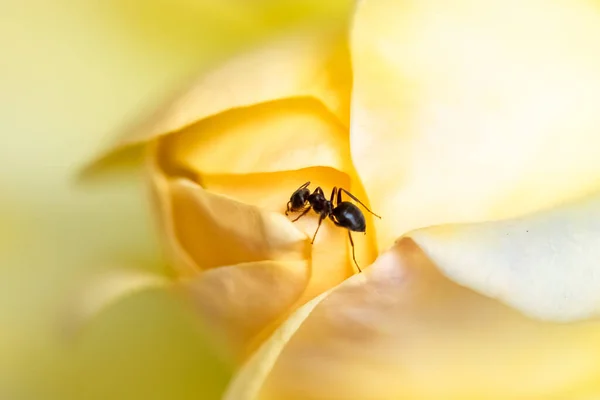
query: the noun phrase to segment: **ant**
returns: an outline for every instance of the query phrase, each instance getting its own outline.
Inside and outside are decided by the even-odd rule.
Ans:
[[[345,189],[334,187],[332,190],[330,200],[327,200],[322,189],[318,187],[311,193],[308,188],[310,180],[298,188],[290,197],[285,214],[287,216],[289,212],[295,212],[302,211],[302,213],[291,222],[296,221],[306,214],[312,209],[319,215],[318,225],[311,242],[312,245],[323,220],[328,217],[332,220],[335,225],[347,229],[352,251],[353,259],[359,271],[362,272],[355,258],[354,243],[350,232],[364,232],[366,235],[366,225],[365,218],[361,210],[353,203],[346,201],[342,201],[342,192],[357,202],[373,215],[381,219],[381,217],[373,212],[357,198]],[[337,194],[337,202],[333,202]]]

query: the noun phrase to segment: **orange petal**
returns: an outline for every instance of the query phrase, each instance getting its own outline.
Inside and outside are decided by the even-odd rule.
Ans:
[[[444,277],[414,242],[406,238],[390,251],[381,256],[367,272],[351,278],[327,295],[300,309],[282,326],[241,371],[230,387],[227,399],[320,399],[333,398],[354,399],[377,398],[459,399],[470,398],[501,399],[512,398],[545,399],[549,396],[569,397],[600,392],[600,323],[556,324],[533,320],[508,307],[456,284]]]
[[[600,116],[600,7],[598,1],[580,0],[565,2],[523,1],[414,1],[367,0],[360,2],[353,26],[352,45],[354,79],[351,143],[356,168],[374,207],[385,219],[377,222],[379,246],[384,249],[397,237],[413,229],[436,224],[508,218],[559,204],[597,189],[600,178],[599,136]]]

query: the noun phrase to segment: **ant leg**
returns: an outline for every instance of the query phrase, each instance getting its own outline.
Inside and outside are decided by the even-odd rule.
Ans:
[[[300,191],[304,189],[309,186],[311,182],[309,181],[305,183],[297,189],[296,190],[293,194],[295,194]]]
[[[341,193],[342,191],[348,195],[351,198],[356,201],[360,204],[368,211],[375,216],[381,219],[381,217],[373,212],[364,204],[357,198],[349,192],[346,190],[342,188],[338,189],[340,190],[338,194],[338,202],[342,201],[341,200]]]
[[[307,207],[300,215],[293,220],[291,221],[294,222],[295,222],[303,216],[307,214],[310,211],[311,207]]]
[[[285,215],[287,216],[289,214],[290,210],[291,201],[288,201],[286,208],[286,210]]]
[[[333,206],[334,204],[334,199],[336,194],[338,190],[337,187],[333,187],[332,192],[330,198],[330,204],[331,202]],[[338,205],[339,203],[339,198],[338,200]]]
[[[355,250],[353,241],[350,230],[348,230],[348,234],[352,250],[352,254],[353,260],[356,266],[359,271],[359,273],[362,272],[362,271],[357,262],[355,258]]]
[[[324,214],[321,214],[319,218],[318,226],[314,234],[312,239],[311,244],[313,244],[316,237],[318,231],[325,216]]]

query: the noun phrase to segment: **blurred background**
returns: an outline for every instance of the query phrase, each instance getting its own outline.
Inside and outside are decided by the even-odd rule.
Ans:
[[[194,0],[113,0],[97,1],[39,0],[0,0],[0,134],[3,142],[0,148],[0,399],[218,399],[232,369],[210,349],[198,320],[169,293],[152,291],[127,298],[123,302],[102,312],[76,336],[65,336],[60,316],[77,288],[96,274],[111,268],[126,267],[164,273],[164,266],[139,167],[139,155],[132,151],[126,163],[85,181],[77,181],[78,171],[133,122],[145,115],[189,78],[230,55],[292,25],[329,22],[346,15],[351,6],[350,1]]]

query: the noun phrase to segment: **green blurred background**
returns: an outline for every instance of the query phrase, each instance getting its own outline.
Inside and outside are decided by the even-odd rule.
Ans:
[[[351,1],[193,0],[71,1],[63,0],[0,0],[0,132],[2,139],[0,157],[0,399],[217,399],[230,374],[230,367],[213,353],[203,334],[200,321],[173,296],[156,290],[133,296],[99,314],[77,337],[62,336],[60,317],[75,288],[106,269],[123,266],[164,273],[156,232],[146,201],[136,157],[107,173],[76,183],[77,171],[135,120],[158,104],[187,78],[239,50],[292,25],[310,23],[328,24],[347,15]]]

